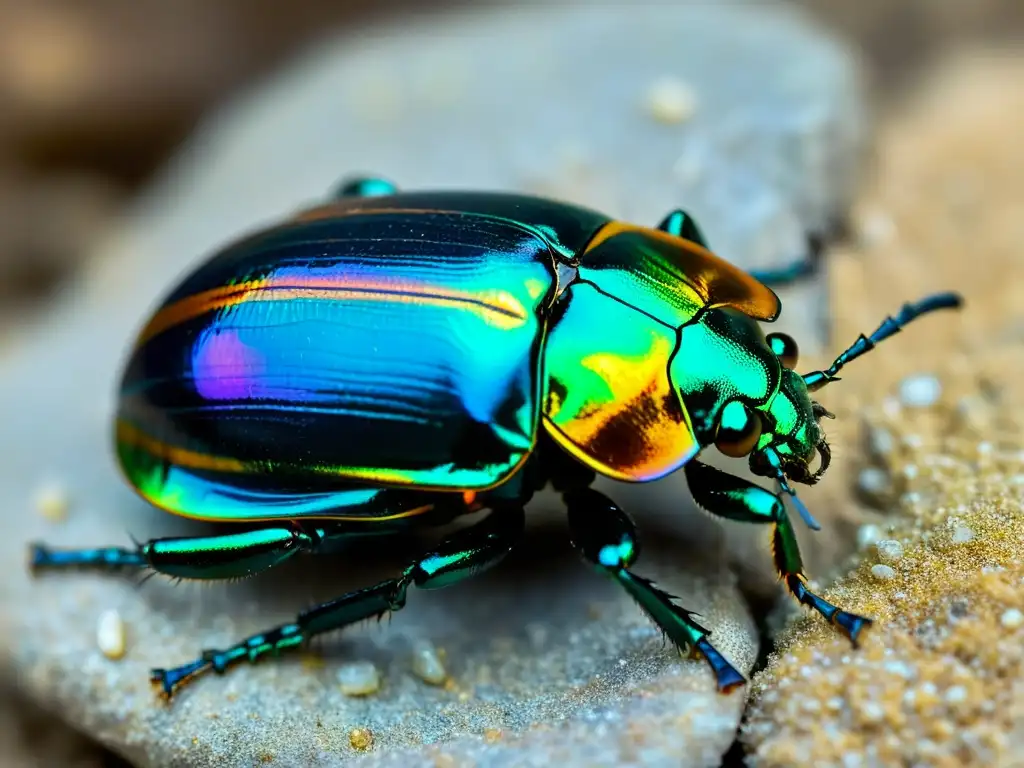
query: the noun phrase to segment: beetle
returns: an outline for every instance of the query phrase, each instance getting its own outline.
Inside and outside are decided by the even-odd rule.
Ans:
[[[625,223],[584,207],[525,195],[493,192],[401,192],[384,180],[363,177],[344,184],[330,200],[225,247],[181,281],[138,333],[121,381],[115,431],[118,462],[131,487],[152,505],[182,516],[238,524],[219,535],[154,539],[130,548],[57,549],[33,544],[30,563],[35,570],[69,567],[134,568],[189,580],[244,577],[359,535],[448,523],[461,515],[488,510],[482,520],[453,533],[394,577],[298,613],[295,619],[174,668],[152,670],[152,679],[168,698],[193,677],[300,645],[314,636],[404,607],[409,589],[448,587],[499,562],[517,542],[524,528],[524,507],[536,491],[551,485],[564,499],[572,543],[584,559],[618,583],[675,645],[705,659],[724,693],[746,681],[709,640],[710,632],[663,590],[631,569],[640,551],[635,524],[609,497],[590,486],[597,476],[648,483],[682,468],[697,505],[722,518],[773,525],[774,564],[792,596],[830,621],[854,643],[871,621],[831,604],[808,587],[785,499],[812,529],[819,526],[794,493],[793,483],[815,483],[831,459],[819,421],[830,414],[810,397],[848,364],[925,312],[961,306],[959,295],[941,292],[909,305],[841,353],[829,368],[799,375],[795,340],[783,333],[764,334],[758,322],[774,322],[782,307],[770,284],[795,280],[814,269],[814,254],[779,272],[746,272],[711,252],[691,215],[676,209],[656,229]],[[712,445],[729,457],[747,458],[752,472],[775,483],[774,492],[697,460]]]

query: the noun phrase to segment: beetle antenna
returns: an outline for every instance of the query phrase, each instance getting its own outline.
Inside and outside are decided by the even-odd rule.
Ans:
[[[836,358],[828,370],[811,372],[802,376],[809,391],[815,391],[839,379],[836,375],[844,366],[875,348],[877,344],[901,331],[903,327],[920,316],[937,310],[960,308],[963,302],[961,295],[951,292],[945,292],[930,295],[917,302],[905,304],[896,316],[888,316],[870,336],[860,335],[858,339]]]

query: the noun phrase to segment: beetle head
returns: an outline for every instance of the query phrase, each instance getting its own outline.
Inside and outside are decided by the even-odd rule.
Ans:
[[[781,493],[789,494],[801,516],[812,529],[819,527],[795,494],[788,481],[812,484],[826,471],[830,461],[830,451],[818,422],[822,416],[833,417],[828,411],[811,399],[810,393],[839,380],[838,373],[847,365],[875,348],[882,341],[896,334],[908,323],[925,314],[938,310],[959,308],[963,301],[958,294],[946,292],[930,295],[917,302],[905,304],[895,316],[887,317],[871,335],[862,335],[834,359],[829,368],[800,375],[793,370],[797,357],[796,343],[788,336],[780,333],[770,334],[764,339],[782,365],[778,391],[754,412],[740,401],[731,401],[721,410],[714,443],[729,456],[748,456],[753,473],[776,480]],[[822,457],[819,468],[812,472],[810,465],[816,452]]]
[[[777,391],[761,407],[751,408],[737,399],[727,403],[720,413],[714,442],[721,452],[734,457],[748,457],[750,468],[754,474],[775,479],[781,491],[791,496],[801,516],[810,527],[817,529],[818,525],[795,495],[789,482],[813,484],[824,474],[830,462],[830,450],[819,423],[822,416],[833,417],[827,410],[812,400],[805,379],[793,370],[797,360],[797,344],[787,335],[773,332],[765,340],[778,359],[780,368]],[[810,468],[816,454],[820,454],[820,465],[815,471]]]
[[[819,422],[823,416],[832,418],[832,414],[812,400],[802,377],[792,369],[783,368],[778,392],[760,413],[763,426],[757,444],[750,455],[751,471],[761,476],[777,478],[779,468],[788,480],[809,485],[817,482],[829,466],[831,454]],[[810,469],[817,453],[821,457],[817,470]]]

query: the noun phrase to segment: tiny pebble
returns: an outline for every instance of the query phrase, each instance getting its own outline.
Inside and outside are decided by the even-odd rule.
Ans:
[[[69,505],[69,499],[66,489],[58,483],[52,482],[42,485],[36,492],[34,498],[35,507],[41,516],[53,522],[61,522],[66,518]]]
[[[874,211],[862,217],[858,233],[861,244],[866,247],[876,246],[892,240],[896,233],[896,227],[891,217],[880,211]]]
[[[1024,623],[1024,613],[1014,607],[1005,611],[1001,616],[1000,621],[1003,627],[1013,629],[1021,627]]]
[[[124,655],[126,650],[126,632],[125,625],[118,611],[112,609],[103,612],[98,620],[96,634],[97,644],[100,650],[108,659],[115,660],[121,659]]]
[[[485,741],[492,744],[498,742],[502,736],[502,730],[497,728],[487,728],[484,732]]]
[[[934,405],[940,398],[942,391],[941,383],[935,376],[927,374],[920,374],[905,378],[900,385],[900,398],[903,404],[910,407],[925,408]]]
[[[378,669],[372,662],[360,661],[343,665],[337,672],[337,678],[343,693],[350,696],[364,696],[377,692],[381,686],[381,679]]]
[[[412,666],[414,671],[421,679],[430,684],[437,685],[443,684],[447,678],[447,673],[435,647],[427,641],[417,641],[413,650]]]
[[[862,550],[866,549],[877,542],[881,537],[881,529],[876,524],[864,524],[858,529],[857,536],[857,542],[858,548]]]
[[[656,121],[667,124],[678,124],[684,122],[692,116],[696,108],[696,98],[692,89],[683,82],[674,78],[665,77],[654,82],[649,89],[647,95],[647,108],[649,113]]]
[[[877,702],[871,701],[866,701],[861,708],[862,718],[867,722],[879,722],[883,719],[885,712],[881,705]]]
[[[919,434],[909,433],[902,436],[901,441],[906,447],[913,449],[920,448],[923,444],[923,439]]]
[[[902,407],[899,398],[889,396],[883,399],[881,406],[883,414],[891,418],[899,417]]]
[[[349,743],[354,749],[362,751],[368,750],[373,745],[373,733],[367,728],[358,727],[351,730],[349,734]]]
[[[878,541],[875,546],[880,560],[884,563],[894,563],[899,561],[903,555],[903,549],[902,545],[899,541],[891,539]]]
[[[946,702],[952,704],[957,704],[966,700],[968,694],[966,688],[960,685],[955,685],[948,689],[945,695]]]
[[[874,456],[881,459],[888,457],[893,452],[895,445],[895,440],[892,433],[886,428],[875,426],[869,426],[867,434],[868,445],[869,449]]]
[[[900,661],[888,661],[883,665],[886,672],[893,675],[898,676],[904,679],[912,679],[915,675],[915,670],[910,664]]]
[[[869,467],[862,470],[859,475],[858,482],[858,486],[863,492],[874,495],[881,495],[887,492],[891,488],[888,472],[879,468]]]
[[[975,536],[974,531],[969,527],[962,525],[957,525],[954,529],[951,536],[951,541],[955,544],[964,544],[973,540]]]
[[[882,564],[876,564],[871,567],[871,573],[874,578],[884,581],[893,579],[897,573],[890,566]]]

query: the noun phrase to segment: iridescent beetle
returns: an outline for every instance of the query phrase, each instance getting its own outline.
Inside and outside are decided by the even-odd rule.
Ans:
[[[776,319],[781,303],[765,283],[794,279],[808,264],[772,274],[747,273],[710,253],[691,217],[676,210],[656,229],[630,225],[580,207],[527,196],[472,192],[400,193],[381,180],[363,179],[345,185],[335,200],[229,246],[184,279],[141,330],[123,377],[116,426],[117,457],[129,482],[147,501],[170,512],[203,520],[239,523],[238,532],[194,538],[159,538],[129,549],[55,550],[35,544],[31,562],[36,569],[75,566],[148,568],[177,578],[222,579],[246,576],[355,535],[451,521],[460,514],[491,510],[479,523],[456,532],[395,577],[299,613],[296,619],[173,669],[154,669],[152,678],[168,696],[192,677],[296,646],[319,634],[403,607],[409,587],[447,587],[496,563],[514,546],[524,528],[524,506],[536,491],[549,484],[564,495],[572,541],[583,557],[618,582],[675,644],[706,658],[724,692],[745,680],[709,641],[709,631],[653,583],[630,570],[639,553],[634,524],[612,500],[590,487],[597,474],[624,481],[649,482],[682,468],[697,504],[723,518],[774,525],[774,563],[791,593],[855,641],[870,620],[838,609],[806,587],[798,545],[783,501],[788,495],[808,526],[818,528],[789,483],[815,483],[830,462],[819,421],[828,412],[809,397],[852,361],[923,313],[960,306],[960,297],[946,292],[909,305],[844,351],[827,370],[798,375],[796,343],[783,333],[764,335],[757,322]],[[752,472],[775,481],[775,493],[696,460],[711,444],[730,457],[748,457]]]

